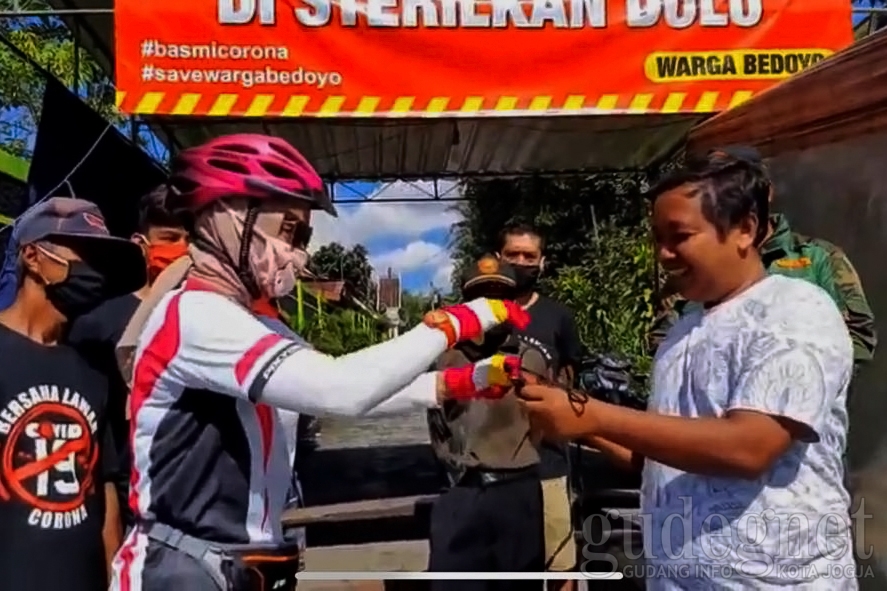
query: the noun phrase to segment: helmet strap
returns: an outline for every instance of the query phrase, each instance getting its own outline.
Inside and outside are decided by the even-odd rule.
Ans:
[[[234,266],[239,278],[251,296],[256,299],[261,298],[262,294],[258,286],[249,264],[250,250],[251,245],[254,235],[254,230],[259,210],[259,201],[254,199],[249,201],[244,224],[238,264]]]

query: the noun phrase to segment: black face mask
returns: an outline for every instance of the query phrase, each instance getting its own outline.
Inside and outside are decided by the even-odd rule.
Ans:
[[[46,296],[49,301],[69,322],[95,308],[103,301],[105,292],[105,284],[104,277],[82,261],[70,261],[68,276],[62,282],[46,285],[45,290]]]
[[[539,265],[512,265],[515,274],[516,282],[516,286],[519,292],[524,293],[531,291],[536,287],[541,271]]]
[[[470,341],[466,341],[459,344],[460,348],[469,360],[473,362],[488,358],[498,353],[512,335],[512,330],[510,326],[504,325],[500,325],[492,329],[485,333],[483,342],[479,344]]]

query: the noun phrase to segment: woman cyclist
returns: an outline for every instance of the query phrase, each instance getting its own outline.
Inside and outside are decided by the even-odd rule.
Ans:
[[[133,458],[130,504],[139,521],[116,556],[111,589],[125,591],[234,591],[293,588],[298,550],[283,538],[281,519],[291,481],[284,435],[273,407],[322,416],[354,416],[433,407],[446,398],[469,398],[501,395],[515,366],[501,356],[470,366],[432,373],[425,372],[441,353],[461,340],[480,338],[485,331],[503,322],[524,326],[528,319],[521,309],[512,303],[481,299],[428,314],[423,324],[397,338],[339,358],[331,358],[267,328],[250,311],[251,303],[263,297],[277,298],[291,292],[308,259],[306,248],[311,235],[311,211],[317,209],[337,215],[318,174],[299,152],[279,138],[245,134],[218,138],[180,153],[172,163],[170,206],[193,214],[192,263],[180,285],[153,301],[138,336],[133,362],[130,403]]]

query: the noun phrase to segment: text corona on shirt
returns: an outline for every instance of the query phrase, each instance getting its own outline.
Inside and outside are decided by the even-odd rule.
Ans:
[[[0,436],[4,437],[0,462],[0,500],[21,503],[29,508],[26,521],[29,526],[42,529],[68,529],[83,523],[88,517],[86,498],[96,493],[92,475],[99,456],[99,446],[96,441],[98,426],[97,416],[90,403],[77,391],[53,385],[39,385],[14,395],[0,411]]]

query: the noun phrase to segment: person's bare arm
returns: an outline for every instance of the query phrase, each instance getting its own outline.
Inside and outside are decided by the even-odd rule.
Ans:
[[[524,388],[524,404],[534,421],[543,426],[546,436],[564,439],[595,437],[632,451],[640,456],[688,472],[711,475],[756,478],[787,450],[793,439],[808,436],[802,425],[753,410],[732,410],[725,417],[689,418],[639,411],[591,399],[580,405],[570,402],[562,388],[550,386],[535,385]],[[624,452],[616,456],[627,460]]]
[[[597,425],[596,436],[632,450],[637,454],[683,471],[692,473],[753,479],[769,469],[778,458],[785,453],[795,438],[802,438],[799,426],[790,421],[755,411],[732,411],[722,418],[688,418],[637,411],[593,401]]]
[[[596,449],[602,453],[614,464],[621,469],[631,472],[639,472],[643,467],[644,458],[639,454],[633,452],[627,448],[597,436],[587,436],[579,441],[589,447]]]
[[[106,559],[106,563],[109,580],[110,582],[113,560],[122,543],[123,537],[123,529],[122,518],[116,489],[112,483],[105,483],[104,487],[105,495],[105,514],[102,534]]]

